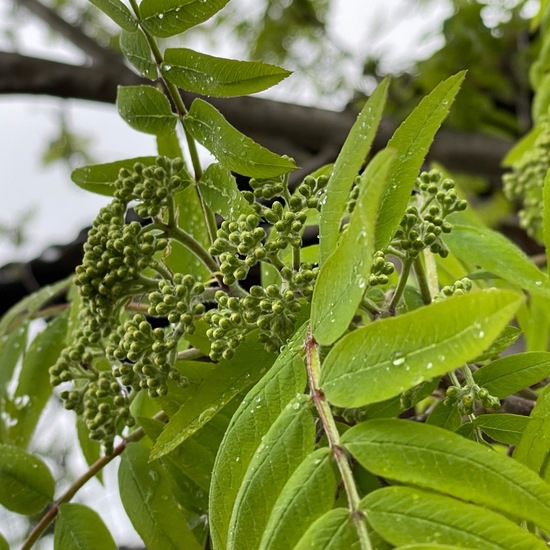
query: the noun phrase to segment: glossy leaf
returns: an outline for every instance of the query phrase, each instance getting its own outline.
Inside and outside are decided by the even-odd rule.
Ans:
[[[476,356],[490,344],[507,324],[522,301],[522,297],[516,293],[492,289],[450,298],[396,317],[378,320],[352,332],[344,337],[333,347],[324,361],[321,378],[321,386],[328,400],[336,406],[358,407],[390,398],[430,378],[442,375]]]
[[[134,31],[138,28],[136,19],[133,16],[127,7],[119,0],[90,0],[90,2],[100,9],[114,21],[119,26],[126,31]]]
[[[336,247],[342,219],[351,188],[355,179],[363,165],[369,152],[381,119],[383,110],[386,100],[389,80],[384,80],[372,94],[362,109],[348,135],[340,153],[335,163],[327,186],[326,201],[322,207],[319,229],[320,249],[320,265],[332,254]]]
[[[530,415],[528,424],[524,430],[521,438],[514,451],[513,457],[527,466],[539,474],[540,476],[548,481],[550,480],[550,472],[548,468],[548,459],[550,455],[550,449],[548,443],[550,439],[550,386],[547,385],[540,394]]]
[[[17,364],[21,356],[25,350],[27,340],[28,328],[28,322],[25,322],[14,330],[5,335],[0,340],[0,399],[5,396],[8,382],[11,380]]]
[[[212,482],[210,492],[210,518],[213,547],[217,550],[226,550],[227,540],[231,515],[238,492],[251,460],[262,441],[263,437],[283,409],[297,393],[304,390],[306,383],[306,373],[301,353],[305,336],[305,327],[301,327],[279,356],[272,367],[244,398],[232,419],[219,450],[212,475]]]
[[[377,219],[376,238],[376,250],[385,249],[389,243],[407,208],[412,190],[416,179],[437,131],[447,115],[465,76],[466,72],[462,71],[439,84],[429,95],[425,97],[407,118],[398,128],[388,143],[388,147],[396,151],[398,155],[391,174],[391,183],[383,198]]]
[[[0,444],[0,504],[9,510],[20,514],[33,515],[38,513],[53,500],[55,485],[54,480],[48,468],[40,459],[18,447]]]
[[[150,457],[156,460],[174,449],[186,439],[198,430],[235,397],[260,379],[275,360],[275,355],[266,351],[262,343],[257,340],[257,334],[253,333],[247,340],[236,349],[235,354],[231,360],[222,360],[205,378],[201,386],[181,404],[179,411],[171,417],[163,432],[157,440]]]
[[[147,157],[138,157],[114,162],[95,165],[91,165],[79,168],[73,171],[71,175],[72,181],[80,187],[88,191],[99,194],[113,197],[115,190],[114,184],[118,177],[119,172],[122,168],[132,170],[136,163],[141,163],[147,166],[154,165],[156,157],[149,156]]]
[[[511,325],[504,328],[499,337],[492,342],[491,345],[472,361],[474,363],[479,363],[494,358],[510,347],[519,337],[522,331],[516,327]]]
[[[54,538],[54,546],[55,550],[96,550],[100,548],[103,550],[116,550],[117,547],[111,534],[97,513],[90,508],[81,504],[67,503],[60,506],[55,525]]]
[[[298,168],[292,160],[280,156],[259,145],[232,126],[216,108],[202,100],[195,99],[188,114],[184,120],[185,129],[202,145],[216,157],[221,164],[230,170],[246,176],[261,178],[275,177]]]
[[[161,463],[157,461],[149,462],[149,451],[145,446],[139,443],[130,443],[123,454],[120,464],[118,476],[120,496],[125,510],[133,525],[149,550],[177,550],[184,548],[191,550],[199,550],[201,547],[186,524],[182,509],[178,505],[172,490],[172,479],[167,473]]]
[[[462,415],[458,410],[456,403],[454,403],[447,405],[441,400],[434,408],[426,420],[427,423],[452,431],[458,430],[462,422]]]
[[[68,316],[64,314],[50,322],[42,332],[35,337],[25,354],[21,371],[18,377],[18,383],[13,398],[13,408],[8,411],[12,419],[12,423],[8,431],[8,442],[25,447],[30,440],[42,412],[52,393],[52,387],[49,380],[49,368],[55,364],[61,352],[65,347],[65,338],[67,331]]]
[[[365,511],[372,526],[385,539],[396,546],[414,543],[441,543],[484,550],[543,550],[546,546],[543,540],[530,533],[505,517],[492,511],[448,497],[409,487],[387,487],[368,494],[360,503],[360,508]]]
[[[9,545],[5,538],[0,534],[0,550],[10,550]]]
[[[357,532],[351,516],[348,510],[343,508],[335,508],[319,518],[310,527],[294,548],[294,550],[309,550],[313,549],[318,550],[359,550],[361,547],[359,541]]]
[[[539,382],[550,375],[550,352],[526,352],[518,354],[511,355],[498,359],[478,369],[474,374],[474,378],[477,384],[484,387],[493,395],[499,398],[503,398]]]
[[[333,508],[336,491],[336,480],[331,463],[331,451],[326,447],[317,450],[309,455],[292,474],[278,498],[273,508],[259,546],[259,550],[286,550],[295,546],[312,522]]]
[[[478,443],[464,438],[459,435],[431,425],[393,419],[378,419],[359,424],[343,434],[341,442],[359,463],[376,475],[405,484],[440,492],[464,500],[499,511],[507,515],[535,523],[545,530],[550,528],[550,486],[521,463]]]
[[[24,322],[34,313],[42,308],[52,299],[66,293],[72,280],[72,276],[51,285],[44,286],[39,290],[22,299],[5,313],[0,320],[0,337],[13,330]]]
[[[227,550],[257,550],[274,504],[291,475],[309,453],[313,452],[315,441],[315,424],[311,409],[311,401],[309,396],[298,394],[283,410],[263,438],[250,462],[237,496],[230,521]]]
[[[214,163],[208,166],[198,184],[203,198],[205,202],[213,212],[221,215],[224,219],[232,221],[242,214],[249,214],[254,212],[252,207],[241,194],[238,188],[235,178],[228,169],[217,163]]]
[[[289,76],[291,72],[276,66],[256,61],[242,61],[216,57],[185,48],[171,48],[164,51],[164,63],[161,69],[165,78],[182,89],[204,95],[219,97],[231,97],[256,93],[272,87]]]
[[[157,66],[153,59],[150,47],[146,37],[141,28],[131,32],[122,31],[120,37],[120,47],[122,52],[131,64],[135,67],[146,77],[151,80],[156,80],[158,77]]]
[[[163,93],[153,86],[140,85],[136,86],[119,86],[116,100],[118,111],[123,120],[136,130],[149,134],[157,135],[173,131],[178,118],[172,111],[169,101]]]
[[[513,414],[484,414],[477,417],[474,422],[475,426],[481,428],[483,432],[496,441],[508,445],[518,445],[522,435],[530,420],[529,417]]]
[[[544,181],[543,194],[543,225],[542,236],[545,249],[547,257],[550,257],[550,169],[546,174]]]
[[[355,208],[350,218],[349,224],[337,248],[322,265],[314,290],[311,309],[311,320],[313,336],[321,345],[330,345],[346,331],[356,311],[368,281],[374,252],[374,232],[376,215],[394,157],[392,150],[383,150],[371,161],[360,179],[360,189]]]
[[[154,36],[166,38],[179,34],[207,20],[223,8],[230,0],[143,0],[140,5],[140,11],[143,27]]]
[[[455,225],[452,232],[445,235],[443,239],[453,254],[466,261],[477,265],[484,269],[489,271],[502,278],[512,285],[546,297],[550,297],[550,281],[547,275],[537,268],[521,250],[504,236],[488,228],[459,225]]]

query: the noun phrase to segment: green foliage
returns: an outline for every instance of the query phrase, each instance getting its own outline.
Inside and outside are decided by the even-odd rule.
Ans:
[[[55,519],[54,548],[114,548],[115,542],[94,510],[71,501],[80,488],[119,455],[118,490],[126,513],[148,549],[282,549],[502,549],[544,548],[550,532],[549,424],[548,274],[508,239],[461,212],[468,206],[451,176],[435,169],[421,172],[425,157],[465,78],[464,72],[438,78],[379,154],[369,155],[387,98],[388,81],[381,82],[360,113],[334,164],[297,178],[295,161],[262,147],[228,123],[220,112],[203,98],[185,106],[179,90],[221,96],[255,93],[281,81],[289,72],[272,65],[217,58],[185,48],[164,48],[156,39],[174,37],[216,14],[228,1],[144,0],[130,10],[118,0],[94,1],[122,30],[121,49],[131,63],[157,85],[119,87],[117,103],[120,115],[132,128],[157,136],[158,154],[76,169],[72,180],[84,189],[112,197],[93,222],[75,278],[41,290],[11,309],[0,322],[0,505],[27,516],[44,511],[22,547],[30,548]],[[32,446],[41,414],[49,399],[60,399],[78,426],[78,442],[90,467],[68,486],[55,480]],[[538,191],[545,204],[537,222],[545,243],[549,243],[546,173],[537,164]],[[541,149],[537,138],[523,142],[521,158]],[[205,167],[196,146],[203,145],[217,160]],[[314,17],[322,13],[307,2],[292,2]],[[522,331],[527,351],[509,349]],[[50,306],[50,298],[69,291],[68,302]],[[306,235],[319,229],[319,246]],[[140,220],[128,221],[131,210]]]

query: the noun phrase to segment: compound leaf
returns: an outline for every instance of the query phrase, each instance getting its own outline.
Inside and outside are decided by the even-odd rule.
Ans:
[[[498,359],[478,369],[474,374],[474,378],[477,384],[484,387],[493,395],[499,398],[504,398],[541,381],[550,374],[550,352],[526,352],[518,354],[511,355]]]
[[[96,550],[100,548],[103,550],[116,550],[117,547],[111,534],[97,513],[90,508],[81,504],[67,503],[60,506],[55,525],[54,540],[54,546],[55,550]]]
[[[405,484],[440,492],[476,504],[488,507],[510,516],[533,522],[545,530],[550,529],[550,486],[534,472],[519,462],[457,434],[432,425],[394,419],[379,419],[364,422],[345,432],[342,437],[342,444],[361,465],[376,475]]]
[[[294,550],[340,550],[344,549],[355,550],[360,550],[360,544],[355,526],[349,511],[343,508],[335,508],[322,516],[313,523],[294,548]]]
[[[513,414],[499,413],[501,414],[484,414],[477,417],[474,422],[475,426],[481,428],[483,432],[496,441],[508,445],[518,445],[523,433],[530,421],[529,417]]]
[[[120,47],[123,53],[131,64],[135,66],[144,76],[151,80],[155,80],[158,78],[157,67],[153,59],[150,47],[148,43],[145,35],[141,29],[130,32],[122,31],[120,37]]]
[[[178,117],[172,112],[170,104],[167,98],[163,93],[153,86],[141,85],[135,86],[119,86],[116,100],[118,111],[123,120],[136,130],[149,134],[158,135],[173,131]]]
[[[391,183],[383,197],[378,216],[376,232],[376,249],[381,250],[386,248],[407,207],[416,178],[438,129],[446,117],[465,76],[466,72],[462,71],[442,82],[427,96],[420,103],[399,127],[388,143],[388,147],[396,151],[398,155],[391,174]]]
[[[54,480],[48,468],[40,459],[18,447],[0,444],[0,492],[0,504],[9,510],[21,514],[31,515],[39,513],[45,506],[53,500],[55,485]]]
[[[140,6],[140,11],[143,27],[154,36],[166,38],[179,34],[207,20],[223,8],[230,0],[143,0]]]
[[[118,477],[120,495],[124,508],[134,527],[149,550],[178,550],[182,548],[193,550],[200,550],[201,546],[193,535],[185,521],[185,517],[174,495],[171,478],[159,461],[149,462],[149,451],[142,443],[130,443],[123,454],[120,464]]]
[[[262,441],[263,437],[284,408],[296,394],[304,390],[306,383],[306,373],[303,361],[300,356],[305,336],[305,326],[298,330],[277,359],[272,367],[244,398],[232,419],[219,450],[214,467],[210,492],[210,518],[213,547],[217,550],[226,550],[231,515],[238,492],[253,456]]]
[[[312,332],[317,341],[323,345],[330,345],[347,329],[356,311],[365,289],[370,272],[374,250],[374,232],[376,215],[394,156],[392,150],[383,150],[371,161],[360,179],[360,190],[356,206],[350,218],[349,225],[338,246],[322,266],[314,290],[311,314]]]
[[[351,188],[356,177],[364,163],[369,152],[381,119],[383,110],[386,100],[389,80],[384,80],[372,94],[362,109],[348,135],[340,153],[335,163],[327,186],[326,201],[322,207],[319,229],[320,247],[320,265],[332,254],[336,247],[342,219]]]
[[[266,149],[234,128],[215,107],[200,99],[195,99],[188,114],[184,120],[185,128],[194,138],[217,158],[220,163],[228,169],[243,175],[258,178],[266,178],[275,177],[293,170],[297,168],[294,162],[290,159],[282,157]]]
[[[131,32],[137,30],[138,27],[136,19],[132,15],[128,8],[119,0],[90,0],[90,2],[100,9],[118,25],[123,29]]]
[[[308,396],[298,394],[283,410],[263,438],[261,443],[257,448],[251,460],[236,498],[230,522],[227,550],[257,550],[273,507],[279,495],[291,475],[307,455],[313,451],[315,440],[315,423],[310,407],[311,401]]]
[[[161,68],[163,74],[167,80],[175,84],[182,89],[205,95],[219,97],[231,97],[256,93],[271,87],[290,75],[291,72],[276,66],[256,61],[242,61],[217,57],[197,52],[193,50],[184,48],[173,48],[165,50],[164,63]]]
[[[409,487],[387,487],[368,494],[360,503],[360,508],[365,511],[373,528],[385,539],[396,546],[414,543],[442,543],[481,550],[532,550],[545,548],[545,543],[507,518],[490,510],[448,497]]]
[[[321,378],[321,386],[328,400],[336,406],[358,407],[390,398],[430,378],[441,375],[473,358],[486,348],[501,332],[522,302],[522,297],[516,293],[504,290],[492,289],[450,298],[396,317],[375,321],[344,336],[330,351],[324,362]]]

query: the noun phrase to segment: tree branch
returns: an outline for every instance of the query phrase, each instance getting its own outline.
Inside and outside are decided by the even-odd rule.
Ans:
[[[232,124],[264,145],[276,151],[293,155],[297,149],[297,163],[302,163],[322,151],[338,151],[355,120],[356,114],[349,110],[338,112],[252,97],[241,97],[229,99],[210,98],[210,102],[217,107]],[[151,83],[124,66],[99,66],[84,67],[24,56],[14,53],[0,52],[0,94],[38,94],[111,103],[115,103],[117,86]],[[508,140],[491,136],[441,129],[430,151],[430,159],[438,161],[450,169],[486,176],[497,182],[502,172],[500,162],[513,143]],[[397,125],[391,120],[384,118],[375,139],[374,148],[378,150],[385,146]],[[196,96],[189,93],[182,93],[185,103],[190,104]]]
[[[111,64],[115,63],[119,65],[123,64],[122,60],[118,54],[112,50],[102,46],[84,32],[81,28],[66,21],[54,10],[46,6],[37,0],[19,0],[18,4],[24,7],[47,24],[49,28],[57,32],[75,45],[82,51],[92,58],[94,63],[107,64]]]

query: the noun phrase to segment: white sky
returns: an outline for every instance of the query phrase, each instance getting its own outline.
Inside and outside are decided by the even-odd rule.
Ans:
[[[0,239],[0,265],[15,259],[26,260],[38,255],[49,245],[66,243],[73,239],[81,228],[89,224],[106,199],[80,190],[70,181],[70,169],[57,164],[45,168],[41,163],[41,156],[45,145],[56,133],[61,102],[53,98],[26,96],[2,96],[0,100],[0,127],[3,138],[0,150],[0,164],[3,168],[0,178],[0,224],[14,225],[31,208],[35,213],[28,225],[27,244],[18,250],[4,239]],[[337,0],[334,5],[334,15],[331,19],[335,38],[360,56],[368,52],[381,55],[385,65],[392,68],[406,67],[408,60],[425,57],[439,42],[437,35],[441,22],[450,12],[449,2],[445,0],[433,0],[423,10],[413,9],[411,0]],[[113,106],[81,101],[66,101],[71,127],[92,139],[91,154],[101,163],[129,157],[154,154],[154,139],[150,136],[133,131],[119,118]],[[42,27],[29,16],[27,24],[18,29],[21,53],[63,60],[75,59],[78,53],[62,45],[53,47]],[[278,87],[277,96],[285,96],[285,82]],[[0,8],[0,20],[6,21],[2,16],[5,5]],[[432,34],[433,38],[426,40],[424,36]],[[310,94],[305,94],[300,100],[307,99]]]

